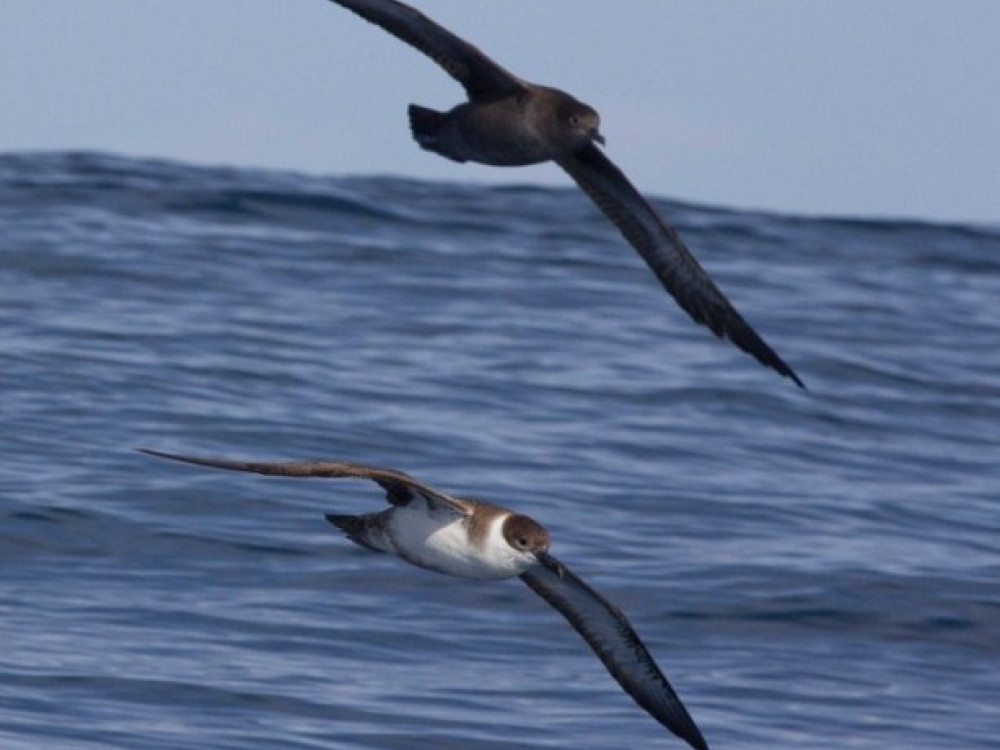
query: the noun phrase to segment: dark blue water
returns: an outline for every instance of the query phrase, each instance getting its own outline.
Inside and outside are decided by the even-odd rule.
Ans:
[[[344,458],[401,468],[446,490],[485,497],[531,514],[553,531],[555,553],[626,611],[715,748],[996,748],[1000,715],[1000,229],[918,223],[797,218],[661,203],[723,289],[811,388],[805,394],[688,321],[612,229],[575,189],[493,188],[387,179],[341,179],[83,155],[7,155],[0,168],[0,748],[14,749],[615,748],[682,746],[627,698],[568,626],[518,581],[479,584],[447,579],[359,549],[335,534],[321,514],[380,509],[382,496],[369,484],[264,478],[164,463],[133,452],[138,447],[247,458]]]

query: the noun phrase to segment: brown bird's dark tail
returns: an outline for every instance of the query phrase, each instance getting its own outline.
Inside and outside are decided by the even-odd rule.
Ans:
[[[441,136],[442,132],[448,121],[448,115],[416,104],[411,104],[408,108],[410,126],[413,137],[421,147],[457,162],[466,161],[446,151]]]
[[[427,149],[437,141],[447,119],[445,114],[416,104],[411,104],[408,108],[408,113],[411,131],[414,139]]]

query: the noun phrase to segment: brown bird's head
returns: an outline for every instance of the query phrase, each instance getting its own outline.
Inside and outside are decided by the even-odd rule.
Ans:
[[[560,130],[567,134],[573,145],[573,150],[581,148],[592,142],[596,142],[602,145],[606,142],[600,132],[600,115],[591,107],[567,95],[557,109]]]

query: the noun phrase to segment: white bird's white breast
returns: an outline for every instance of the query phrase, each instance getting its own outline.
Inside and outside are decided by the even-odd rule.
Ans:
[[[464,516],[442,512],[434,513],[413,504],[395,508],[389,526],[393,546],[403,558],[416,565],[458,577],[476,579],[501,579],[519,575],[533,562],[532,558],[511,548],[503,537],[502,526],[505,515],[500,515],[492,520],[487,534],[481,545],[471,542]]]

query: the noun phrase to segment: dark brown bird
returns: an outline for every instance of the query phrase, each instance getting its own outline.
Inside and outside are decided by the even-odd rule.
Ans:
[[[529,83],[501,67],[476,48],[406,4],[392,0],[332,0],[426,54],[464,87],[469,100],[444,113],[413,104],[408,107],[412,134],[421,147],[458,162],[472,162],[500,166],[520,166],[552,160],[561,165],[639,253],[662,284],[691,318],[804,388],[804,383],[736,310],[696,260],[673,227],[661,217],[595,144],[603,144],[598,112],[561,90]]]

